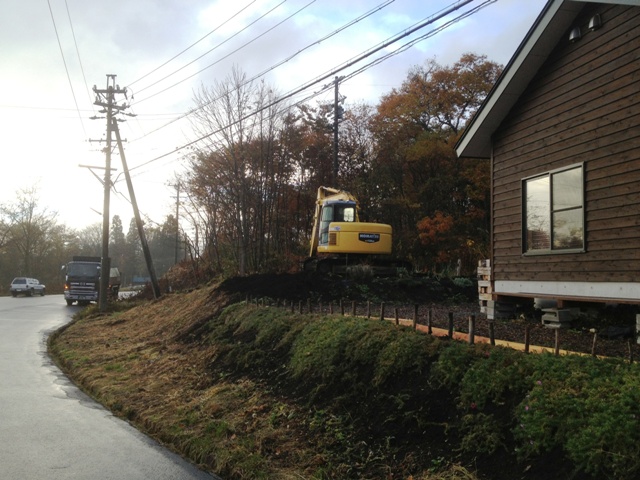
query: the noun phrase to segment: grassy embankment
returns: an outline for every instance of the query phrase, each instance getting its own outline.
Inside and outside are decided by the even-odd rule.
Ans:
[[[640,401],[640,377],[637,365],[574,356],[528,355],[501,347],[477,346],[434,338],[385,322],[348,317],[293,314],[283,309],[243,305],[211,286],[137,305],[118,304],[120,311],[101,316],[90,307],[72,324],[50,338],[50,351],[58,363],[84,390],[113,411],[174,450],[225,479],[312,479],[387,478],[391,479],[480,478],[508,479],[585,478],[636,478],[640,471],[640,431],[637,418]]]

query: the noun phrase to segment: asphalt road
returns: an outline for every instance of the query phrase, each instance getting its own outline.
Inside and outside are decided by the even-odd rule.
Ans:
[[[46,338],[49,333],[67,322],[80,307],[67,307],[61,294],[41,297],[0,297],[0,480],[111,479],[117,480],[204,479],[216,478],[199,470],[113,415],[80,391],[53,364],[46,353]]]

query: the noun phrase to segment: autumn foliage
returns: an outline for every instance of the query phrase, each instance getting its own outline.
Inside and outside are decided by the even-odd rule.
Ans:
[[[253,85],[237,70],[224,82],[202,89],[195,97],[198,115],[193,128],[201,138],[183,180],[193,207],[192,228],[198,239],[193,248],[217,270],[229,273],[294,270],[308,253],[316,190],[321,185],[337,187],[349,191],[358,198],[362,207],[361,220],[392,224],[394,234],[394,254],[411,261],[419,270],[447,274],[455,264],[469,274],[476,260],[486,255],[488,236],[488,164],[486,160],[458,159],[455,153],[455,145],[463,129],[491,88],[501,68],[480,55],[466,54],[451,67],[443,67],[432,61],[411,70],[401,87],[384,96],[377,106],[363,105],[347,106],[340,122],[337,179],[333,172],[333,104],[299,105],[288,109],[265,108],[258,116],[242,116],[257,105],[269,106],[276,94],[263,84]]]

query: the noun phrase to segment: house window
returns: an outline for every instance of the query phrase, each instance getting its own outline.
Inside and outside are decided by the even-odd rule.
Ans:
[[[584,250],[584,199],[583,166],[579,165],[560,170],[556,170],[542,175],[523,180],[524,228],[524,253],[531,254],[572,252]]]

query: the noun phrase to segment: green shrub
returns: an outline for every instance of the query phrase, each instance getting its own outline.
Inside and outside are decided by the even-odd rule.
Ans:
[[[496,420],[494,416],[480,412],[467,414],[462,417],[461,426],[462,438],[460,446],[461,450],[475,455],[480,453],[487,454],[491,454],[504,444],[504,429]]]
[[[600,477],[627,479],[637,478],[640,471],[640,432],[637,415],[640,398],[640,378],[637,366],[628,366],[620,362],[604,361],[586,357],[568,357],[553,361],[555,368],[539,369],[535,374],[531,391],[516,409],[515,414],[517,424],[513,433],[519,444],[518,453],[521,458],[530,458],[560,448],[579,470]]]
[[[471,405],[478,409],[483,409],[488,402],[498,406],[512,399],[519,402],[529,389],[537,357],[529,355],[504,347],[486,348],[486,346],[481,346],[479,351],[481,358],[466,367],[466,371],[461,375],[460,390],[461,407],[465,408]]]
[[[425,431],[437,432],[452,450],[474,455],[515,454],[523,462],[544,462],[546,458],[561,456],[570,469],[598,478],[632,479],[640,477],[640,431],[638,419],[640,400],[640,367],[617,360],[602,360],[585,356],[555,356],[551,354],[526,354],[506,348],[441,340],[384,322],[339,316],[293,315],[282,309],[258,308],[250,306],[232,306],[211,324],[211,340],[216,342],[227,366],[272,379],[273,368],[278,367],[278,375],[296,388],[296,398],[305,400],[325,421],[310,424],[344,447],[351,444],[351,436],[358,426],[365,427],[368,434],[423,439]],[[353,459],[363,452],[353,450]]]
[[[407,378],[408,376],[423,377],[431,363],[432,359],[436,356],[440,345],[439,341],[433,337],[426,337],[422,335],[417,335],[412,331],[404,329],[398,330],[396,329],[384,345],[378,350],[373,381],[374,385],[383,386],[400,378]]]
[[[457,391],[460,381],[464,376],[466,372],[475,361],[482,356],[486,356],[485,348],[472,347],[461,342],[452,341],[442,349],[440,354],[432,369],[432,381],[438,385],[452,390]]]

